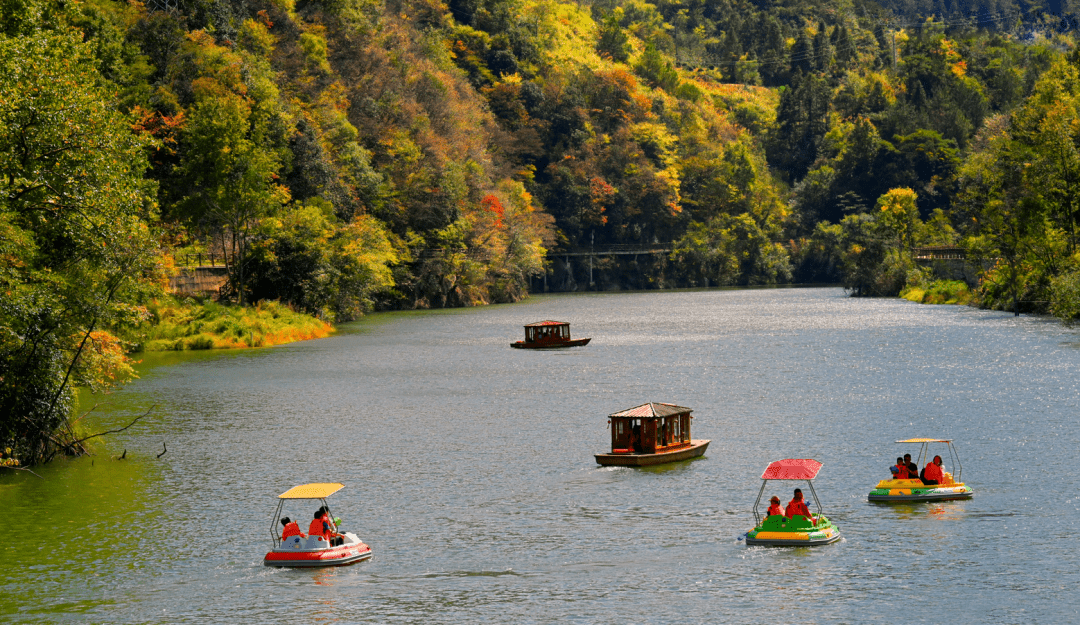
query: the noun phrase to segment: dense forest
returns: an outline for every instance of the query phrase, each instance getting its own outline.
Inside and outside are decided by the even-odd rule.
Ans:
[[[1069,323],[1080,316],[1080,271],[1076,227],[1080,198],[1080,63],[1073,6],[1004,0],[829,0],[678,0],[169,0],[2,0],[0,9],[0,464],[37,462],[81,450],[74,388],[106,389],[132,375],[127,354],[146,341],[139,329],[159,322],[170,275],[208,257],[228,267],[222,299],[241,306],[273,301],[331,322],[353,319],[372,309],[461,306],[516,301],[541,285],[556,290],[840,282],[854,295],[888,296],[929,287],[939,276],[913,259],[917,246],[952,246],[980,268],[973,296],[980,306],[1054,314]],[[605,245],[636,247],[651,253],[601,257],[596,284],[589,285],[567,251]]]

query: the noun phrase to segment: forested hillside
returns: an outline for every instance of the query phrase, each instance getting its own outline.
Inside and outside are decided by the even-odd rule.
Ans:
[[[856,295],[895,295],[935,279],[913,261],[911,249],[927,245],[959,245],[988,268],[976,295],[982,305],[1052,312],[1069,321],[1080,315],[1080,270],[1075,227],[1080,181],[1080,81],[1070,6],[975,2],[776,1],[510,0],[154,0],[148,2],[8,0],[0,6],[0,443],[30,462],[80,447],[70,421],[76,384],[104,390],[131,373],[124,353],[140,344],[139,328],[157,322],[166,281],[180,267],[211,257],[229,268],[223,299],[241,305],[272,300],[334,322],[352,319],[373,308],[462,306],[519,300],[541,284],[555,290],[645,288],[840,281]],[[612,243],[664,252],[606,258],[594,286],[562,252]]]

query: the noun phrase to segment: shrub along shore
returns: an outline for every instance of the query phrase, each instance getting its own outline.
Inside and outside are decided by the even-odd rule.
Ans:
[[[263,302],[250,307],[229,306],[209,301],[201,302],[194,299],[176,300],[158,300],[147,308],[151,316],[145,323],[137,327],[128,340],[133,346],[133,351],[170,351],[267,347],[299,341],[327,337],[335,331],[331,324],[306,314],[295,312],[285,305],[275,302]]]

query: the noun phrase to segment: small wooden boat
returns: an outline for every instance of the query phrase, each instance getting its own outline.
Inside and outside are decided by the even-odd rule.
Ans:
[[[703,456],[711,440],[691,440],[691,409],[672,404],[652,402],[609,415],[612,449],[610,453],[595,454],[596,463],[605,466],[647,466],[679,461]]]
[[[823,464],[813,459],[785,459],[770,463],[762,475],[763,483],[753,508],[756,524],[745,536],[746,545],[777,546],[814,546],[832,543],[841,538],[838,528],[823,514],[820,502],[813,487],[812,482]],[[778,514],[762,517],[757,510],[767,484],[769,480],[805,480],[814,499],[818,512],[812,519],[796,513],[790,519],[782,514]]]
[[[525,332],[525,340],[511,343],[511,347],[525,349],[543,349],[582,346],[587,345],[592,338],[572,339],[568,322],[546,320],[540,322],[532,323],[524,326]]]
[[[264,556],[264,565],[280,567],[320,567],[349,565],[372,557],[372,549],[351,532],[338,533],[342,539],[341,544],[333,545],[323,536],[315,536],[294,535],[284,538],[279,536],[277,527],[284,503],[289,500],[320,500],[328,515],[332,519],[326,499],[345,486],[338,483],[314,483],[295,486],[279,496],[279,503],[271,525],[271,531],[274,547]]]
[[[973,497],[974,491],[961,481],[962,467],[954,445],[950,439],[914,438],[895,442],[902,444],[921,444],[916,463],[916,467],[930,461],[929,444],[945,444],[952,466],[952,472],[943,471],[944,479],[941,484],[926,484],[917,477],[909,479],[882,479],[868,495],[868,500],[872,502],[918,502],[969,499]]]

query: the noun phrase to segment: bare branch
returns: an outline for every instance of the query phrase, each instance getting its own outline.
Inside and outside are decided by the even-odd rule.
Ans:
[[[72,446],[80,444],[90,439],[109,434],[118,433],[126,430],[136,424],[139,420],[148,415],[156,406],[156,404],[150,407],[147,412],[137,417],[130,423],[126,426],[121,428],[98,433],[76,440],[71,443]]]

